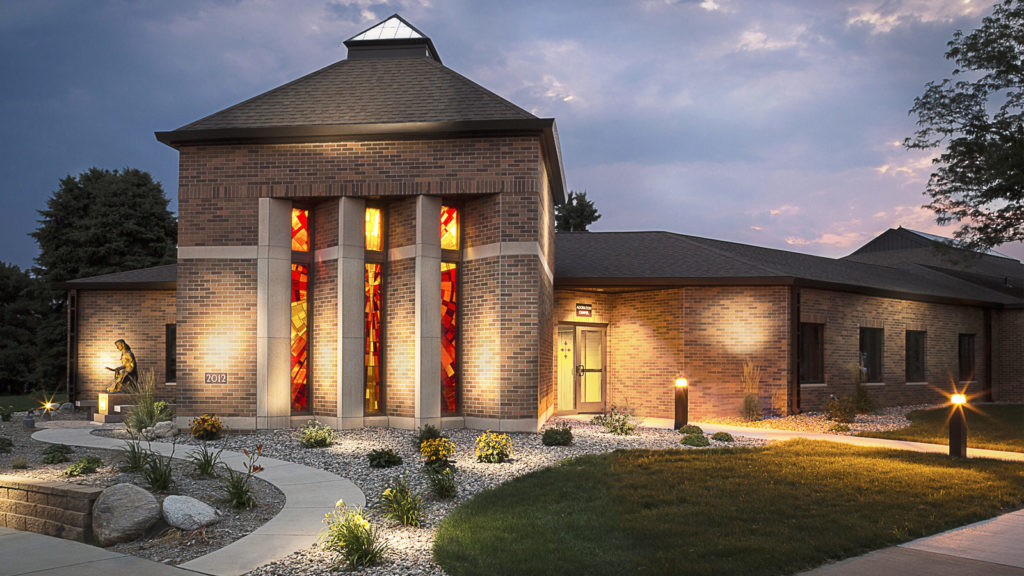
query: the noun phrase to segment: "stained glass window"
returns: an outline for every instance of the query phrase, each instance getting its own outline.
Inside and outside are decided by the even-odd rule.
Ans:
[[[458,331],[457,314],[457,264],[445,262],[441,264],[441,330],[442,334],[441,349],[441,367],[442,413],[449,414],[456,413],[458,409],[457,366]]]
[[[381,223],[381,210],[378,208],[365,208],[365,249],[372,251],[381,251],[383,247],[383,243]]]
[[[307,411],[308,403],[307,371],[308,365],[308,320],[307,313],[308,275],[308,267],[298,264],[291,264],[291,407],[293,411]]]
[[[381,272],[382,266],[378,264],[365,264],[365,324],[364,328],[365,348],[365,367],[366,371],[365,390],[365,413],[379,413],[381,409],[381,316],[382,294]]]
[[[440,221],[441,248],[444,250],[455,250],[459,249],[459,217],[457,208],[442,206],[441,210]]]
[[[310,238],[308,224],[308,211],[303,209],[292,208],[291,231],[291,251],[308,252],[310,248]]]

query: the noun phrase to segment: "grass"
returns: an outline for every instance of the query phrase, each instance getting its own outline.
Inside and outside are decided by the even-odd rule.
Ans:
[[[16,412],[26,411],[30,409],[40,408],[44,398],[50,398],[49,392],[45,395],[41,392],[33,392],[33,393],[22,395],[0,395],[0,406],[4,406],[13,405]],[[53,402],[58,405],[67,401],[67,396],[63,393],[53,395]]]
[[[1024,452],[1024,404],[985,404],[971,407],[966,410],[968,427],[968,447],[1019,452]],[[949,439],[948,420],[950,407],[927,410],[914,411],[907,415],[913,424],[906,428],[887,432],[860,433],[864,436],[938,444],[948,444]]]
[[[680,574],[788,574],[973,522],[1024,505],[1024,465],[992,460],[952,460],[943,455],[857,447],[819,441],[797,440],[756,449],[634,450],[577,458],[518,478],[474,497],[445,517],[438,527],[434,549],[439,564],[453,576],[484,574]]]

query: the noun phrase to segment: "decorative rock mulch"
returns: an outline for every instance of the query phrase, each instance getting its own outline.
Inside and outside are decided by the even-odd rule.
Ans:
[[[176,565],[220,549],[248,534],[275,516],[283,507],[285,499],[282,493],[267,482],[255,478],[251,487],[259,505],[251,510],[235,511],[226,506],[220,499],[221,480],[202,477],[195,474],[190,463],[176,459],[173,463],[175,484],[169,492],[153,494],[160,503],[170,494],[189,495],[210,505],[222,512],[220,521],[203,529],[187,532],[171,528],[161,521],[148,531],[146,537],[135,541],[113,545],[109,550]],[[106,487],[125,482],[149,489],[146,482],[138,473],[123,473],[116,468],[120,459],[119,451],[75,447],[67,462],[56,464],[42,464],[43,450],[51,444],[33,440],[30,435],[36,431],[22,428],[23,413],[16,413],[10,422],[0,422],[0,436],[11,438],[14,444],[11,454],[0,454],[0,473],[73,484]],[[95,473],[71,478],[64,475],[64,470],[77,459],[89,455],[99,457],[105,464]],[[84,419],[80,414],[73,415],[57,414],[54,419],[56,425]],[[28,462],[28,469],[11,469],[11,460],[23,456]],[[180,445],[176,454],[185,455],[191,447]],[[37,425],[43,422],[37,418]]]
[[[621,437],[606,433],[602,427],[572,419],[574,443],[567,447],[550,447],[542,445],[540,434],[512,433],[513,453],[511,461],[501,464],[478,463],[475,459],[475,439],[481,432],[473,430],[454,430],[446,431],[457,447],[456,462],[458,493],[453,501],[437,501],[431,496],[411,431],[374,427],[342,431],[331,448],[307,449],[300,446],[297,430],[281,430],[231,434],[208,444],[236,451],[262,444],[265,456],[303,464],[332,472],[355,482],[366,495],[368,508],[364,513],[374,525],[381,526],[392,551],[384,564],[364,570],[363,574],[445,574],[432,560],[434,530],[441,519],[457,505],[482,490],[496,486],[514,477],[549,466],[566,458],[630,448],[665,449],[694,449],[680,445],[681,436],[673,431],[641,427],[635,435]],[[425,494],[423,526],[413,529],[386,519],[373,507],[390,481],[406,475],[412,488]],[[249,573],[262,576],[287,574],[310,575],[329,575],[336,557],[313,546]],[[370,469],[366,455],[375,448],[391,448],[403,458],[403,464],[387,469]],[[712,442],[712,447],[765,445],[765,441],[737,438],[735,443]],[[178,443],[197,444],[201,442],[183,435]],[[561,419],[552,419],[547,426],[557,425]]]
[[[909,426],[911,422],[905,417],[909,412],[939,407],[940,405],[919,404],[921,405],[899,406],[882,408],[871,414],[858,414],[854,422],[846,425],[851,429],[847,432],[836,432],[830,429],[838,423],[827,419],[823,412],[809,412],[785,417],[769,418],[757,421],[750,421],[740,418],[706,418],[701,420],[709,424],[714,423],[764,429],[787,430],[844,435],[854,435],[861,432],[877,432],[895,430]]]

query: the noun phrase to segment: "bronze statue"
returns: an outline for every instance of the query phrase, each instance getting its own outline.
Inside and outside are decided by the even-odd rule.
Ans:
[[[114,372],[113,383],[105,390],[109,393],[119,393],[127,382],[134,385],[137,381],[136,358],[129,345],[122,339],[118,339],[114,344],[121,353],[120,361],[122,365],[115,368],[106,368]]]

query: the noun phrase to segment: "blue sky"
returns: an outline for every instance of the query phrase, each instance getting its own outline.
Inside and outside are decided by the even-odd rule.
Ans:
[[[926,82],[950,75],[943,53],[954,29],[973,29],[992,8],[988,2],[957,0],[746,1],[720,0],[609,2],[338,1],[277,2],[270,0],[167,2],[6,0],[0,4],[0,159],[0,259],[28,267],[37,249],[31,237],[40,210],[63,176],[89,169],[135,167],[151,172],[175,202],[177,152],[155,141],[153,131],[172,129],[346,57],[341,41],[397,11],[432,38],[445,64],[532,112],[558,121],[569,188],[587,191],[604,216],[592,230],[666,230],[830,256],[844,256],[881,231],[899,225],[949,236],[920,205],[930,166],[929,155],[905,151],[899,144],[915,127],[907,111]],[[1021,259],[1024,248],[1015,244],[1000,250]]]

